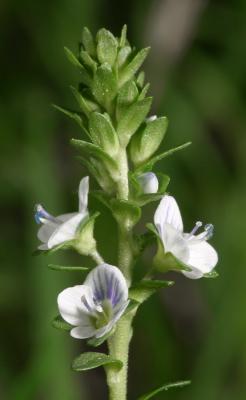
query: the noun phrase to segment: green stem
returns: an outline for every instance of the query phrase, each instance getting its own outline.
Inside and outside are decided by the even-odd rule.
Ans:
[[[122,317],[118,323],[115,333],[109,338],[108,343],[110,355],[114,358],[121,360],[123,363],[123,367],[119,371],[112,367],[108,367],[106,370],[107,376],[107,381],[109,388],[109,400],[127,400],[127,382],[129,346],[132,335],[132,324],[133,314],[129,313]],[[131,229],[128,224],[127,220],[123,219],[122,220],[119,225],[119,261],[118,265],[127,280],[129,287],[131,282],[131,270],[133,257],[131,243],[132,234]],[[118,183],[118,198],[124,200],[128,200],[129,191],[128,180],[128,164],[126,150],[122,148],[119,155],[120,179]]]

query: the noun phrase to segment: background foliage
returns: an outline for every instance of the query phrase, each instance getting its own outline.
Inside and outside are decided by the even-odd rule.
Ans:
[[[46,264],[65,257],[73,262],[69,253],[49,258],[31,256],[36,246],[36,228],[33,218],[33,205],[40,201],[52,212],[59,214],[77,208],[75,190],[80,177],[86,173],[73,157],[73,150],[67,145],[71,136],[80,133],[75,125],[50,107],[51,103],[73,107],[72,98],[67,85],[77,83],[78,76],[65,58],[63,50],[64,44],[74,50],[84,24],[95,32],[103,25],[118,35],[123,24],[128,23],[130,40],[139,47],[153,46],[147,64],[147,77],[152,86],[151,93],[155,96],[154,113],[169,115],[170,125],[163,149],[192,140],[193,146],[158,165],[161,170],[171,176],[170,192],[179,198],[188,231],[198,219],[215,224],[216,231],[213,243],[220,255],[218,270],[220,277],[216,280],[191,281],[175,274],[176,285],[155,296],[143,307],[136,319],[130,359],[130,399],[167,381],[191,378],[193,382],[191,387],[159,395],[159,399],[192,400],[244,400],[246,395],[246,326],[245,311],[246,301],[245,280],[246,276],[244,242],[246,225],[245,216],[245,129],[246,5],[245,1],[142,0],[115,2],[108,0],[63,0],[45,1],[13,0],[0,3],[1,65],[0,131],[1,135],[1,176],[0,197],[2,238],[1,242],[0,297],[1,328],[0,333],[0,397],[4,399],[42,399],[51,400],[106,399],[106,390],[103,371],[98,370],[82,375],[72,373],[68,367],[73,356],[83,350],[85,345],[52,328],[49,322],[56,313],[56,295],[63,288],[78,281],[81,277],[47,270]],[[97,223],[97,237],[108,241],[100,248],[109,262],[115,262],[115,225],[106,209],[101,209],[102,214]],[[146,207],[146,221],[152,219],[154,207]],[[91,198],[90,209],[100,209],[99,204]],[[145,264],[149,262],[151,254],[146,254]]]

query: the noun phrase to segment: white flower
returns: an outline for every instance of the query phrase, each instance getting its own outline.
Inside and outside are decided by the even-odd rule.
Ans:
[[[90,272],[86,278],[84,284],[68,288],[62,291],[58,296],[58,306],[60,314],[65,321],[74,326],[70,333],[72,337],[79,339],[94,337],[98,338],[103,336],[110,331],[121,316],[125,310],[128,304],[128,289],[126,281],[122,273],[117,267],[105,263],[99,265]]]
[[[159,187],[159,183],[157,178],[155,174],[151,172],[147,172],[140,175],[137,178],[138,181],[141,186],[142,190],[144,194],[150,194],[155,193],[157,192]]]
[[[88,201],[89,177],[84,177],[81,181],[79,185],[78,196],[79,194],[79,211],[74,213],[69,213],[61,215],[55,217],[51,215],[39,204],[36,206],[36,210],[35,219],[37,223],[42,225],[38,232],[37,236],[43,244],[38,247],[41,250],[47,250],[66,242],[71,240],[75,238],[77,229],[81,223],[88,215],[87,207]]]
[[[218,262],[218,256],[216,250],[206,241],[213,235],[213,225],[209,224],[205,225],[205,229],[202,233],[195,235],[196,231],[202,226],[202,223],[198,221],[192,231],[188,234],[183,232],[183,223],[179,208],[175,199],[171,196],[165,195],[161,201],[155,213],[154,220],[155,224],[164,247],[165,253],[169,252],[173,254],[176,258],[189,267],[192,271],[181,271],[185,276],[192,279],[196,279],[200,278],[205,274],[211,272]]]

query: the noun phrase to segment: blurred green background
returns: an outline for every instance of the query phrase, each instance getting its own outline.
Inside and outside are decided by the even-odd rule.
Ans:
[[[207,2],[202,0],[129,0],[122,1],[98,0],[11,0],[2,0],[0,4],[1,88],[0,93],[1,171],[0,202],[1,211],[0,328],[0,398],[10,400],[76,400],[107,399],[107,393],[103,370],[99,369],[80,375],[70,371],[70,364],[73,357],[86,349],[86,345],[51,327],[50,322],[56,312],[56,296],[64,287],[82,280],[81,276],[47,270],[48,262],[74,263],[79,262],[72,253],[63,253],[51,258],[31,256],[37,242],[33,211],[34,204],[39,201],[52,213],[57,214],[75,210],[77,206],[76,188],[80,178],[86,173],[77,162],[68,144],[70,137],[80,135],[78,127],[51,108],[51,103],[74,107],[68,85],[77,83],[79,77],[64,56],[63,45],[75,50],[83,26],[88,26],[94,33],[103,26],[119,35],[122,25],[128,23],[130,41],[138,47],[150,45],[152,49],[145,67],[155,100],[153,112],[169,116],[170,124],[163,149],[191,140],[192,146],[159,164],[159,169],[171,176],[170,192],[176,196],[182,209],[187,230],[191,229],[196,220],[215,223],[215,235],[211,242],[219,251],[218,279],[189,280],[176,274],[176,285],[152,297],[140,311],[135,322],[135,335],[132,341],[130,363],[129,399],[135,399],[139,395],[163,383],[180,379],[193,379],[189,388],[161,394],[155,399],[190,400],[245,400],[246,396],[246,263],[245,248],[246,220],[245,215],[246,193],[245,185],[246,121],[246,0],[220,0]],[[115,225],[106,209],[102,209],[95,200],[90,199],[90,209],[101,209],[101,214],[96,227],[101,250],[108,261],[115,262]],[[156,205],[146,208],[145,220],[150,222]],[[147,253],[145,263],[149,262],[151,256]],[[102,244],[106,236],[108,241]]]

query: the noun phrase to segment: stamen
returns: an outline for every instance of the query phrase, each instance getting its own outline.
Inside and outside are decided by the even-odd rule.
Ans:
[[[35,210],[36,212],[34,217],[37,224],[46,223],[44,222],[50,221],[56,223],[56,224],[60,222],[57,218],[54,217],[50,214],[43,208],[41,204],[37,204],[35,207]]]
[[[189,236],[193,236],[202,225],[202,222],[201,221],[197,221],[194,227],[190,233],[189,232]]]

